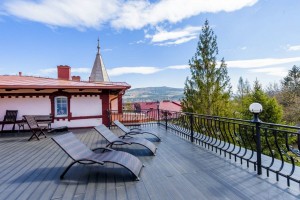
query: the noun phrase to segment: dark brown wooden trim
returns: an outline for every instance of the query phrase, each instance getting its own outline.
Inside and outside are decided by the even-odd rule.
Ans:
[[[122,97],[123,95],[122,94],[118,94],[118,113],[121,114],[123,109],[121,108],[123,107],[122,102]]]
[[[109,98],[109,94],[103,94],[101,95],[102,105],[102,123],[107,126],[109,126],[108,112],[109,108],[109,103],[110,105]]]
[[[10,96],[12,97],[13,96],[20,96],[24,97],[29,96],[29,97],[32,96],[30,97],[37,96],[49,96],[54,94],[52,93],[59,93],[59,91],[55,91],[57,92],[47,93],[1,93],[0,96],[2,98]],[[97,92],[85,92],[81,93],[77,92],[71,92],[61,91],[63,94],[64,92],[70,94],[74,96],[84,96],[91,95],[89,96],[97,95],[101,95],[101,93]]]
[[[102,115],[97,115],[93,116],[81,116],[71,117],[71,120],[75,120],[88,119],[92,119],[101,118],[104,116]]]

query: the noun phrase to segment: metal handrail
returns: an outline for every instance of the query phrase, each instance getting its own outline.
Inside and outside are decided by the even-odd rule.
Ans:
[[[229,159],[234,158],[236,163],[238,158],[241,163],[246,162],[248,168],[252,165],[259,176],[264,172],[268,177],[270,172],[276,173],[277,182],[280,177],[286,177],[288,187],[291,180],[300,184],[300,155],[300,127],[269,123],[258,121],[246,120],[199,114],[156,109],[149,110],[124,110],[120,113],[113,111],[109,111],[110,122],[116,119],[127,125],[154,125],[158,124],[159,126],[169,130],[183,138],[195,144],[219,153],[220,155],[229,156]]]

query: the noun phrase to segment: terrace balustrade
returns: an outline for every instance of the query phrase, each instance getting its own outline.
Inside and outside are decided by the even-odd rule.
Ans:
[[[175,112],[167,110],[152,109],[150,110],[142,110],[138,112],[131,110],[124,110],[120,113],[112,110],[108,111],[110,123],[116,119],[125,124],[131,126],[141,125],[145,126],[158,125],[162,128],[170,130],[175,134],[187,140],[196,145],[199,145],[231,160],[245,164],[248,168],[252,166],[258,175],[265,173],[268,177],[271,172],[275,173],[277,181],[282,177],[286,178],[288,187],[290,185],[290,181],[294,181],[300,184],[300,150],[300,127],[277,124],[267,123],[256,120],[244,120],[238,119],[181,112]]]

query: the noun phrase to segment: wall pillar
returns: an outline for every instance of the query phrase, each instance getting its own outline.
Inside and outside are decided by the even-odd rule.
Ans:
[[[102,121],[104,125],[109,126],[108,112],[109,108],[109,94],[106,92],[101,94],[102,106]]]

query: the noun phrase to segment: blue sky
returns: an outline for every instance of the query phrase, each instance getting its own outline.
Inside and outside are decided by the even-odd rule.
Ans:
[[[56,77],[56,65],[68,65],[72,67],[72,75],[80,75],[83,80],[88,80],[97,50],[97,38],[100,38],[101,53],[111,81],[124,81],[130,84],[134,88],[154,86],[166,86],[183,88],[186,77],[190,75],[188,61],[195,54],[199,34],[204,21],[208,19],[216,35],[219,49],[218,59],[224,57],[227,64],[232,86],[235,90],[240,75],[251,83],[257,78],[265,87],[270,83],[279,82],[294,65],[300,66],[300,27],[299,18],[300,0],[294,0],[160,0],[150,1],[138,0],[134,1],[124,0],[91,0],[87,1],[77,0],[0,0],[0,74],[16,74],[20,71],[25,75]]]

